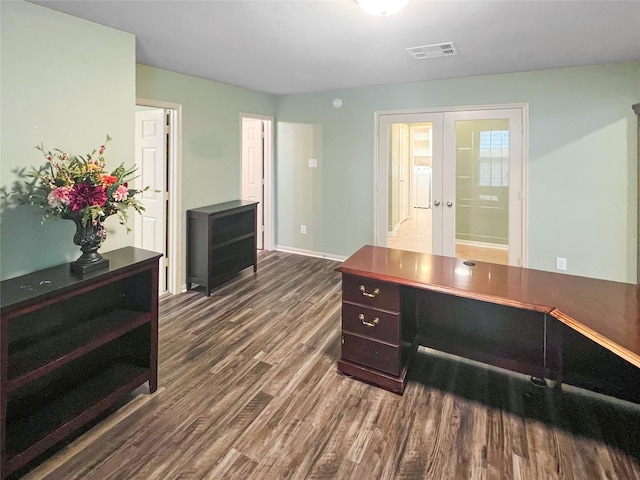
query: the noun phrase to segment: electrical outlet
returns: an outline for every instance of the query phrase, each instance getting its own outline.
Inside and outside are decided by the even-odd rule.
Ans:
[[[309,167],[312,168],[317,168],[317,159],[313,158],[310,158],[309,161]]]
[[[565,258],[560,257],[556,257],[556,269],[559,270],[566,271],[567,269],[567,259]]]
[[[307,233],[306,226],[307,225],[301,225],[300,228],[300,232],[301,234],[305,234]]]

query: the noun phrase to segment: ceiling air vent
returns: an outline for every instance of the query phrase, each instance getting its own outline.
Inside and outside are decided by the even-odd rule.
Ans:
[[[439,57],[456,55],[457,51],[453,42],[448,42],[444,43],[436,44],[407,48],[408,53],[416,60]]]

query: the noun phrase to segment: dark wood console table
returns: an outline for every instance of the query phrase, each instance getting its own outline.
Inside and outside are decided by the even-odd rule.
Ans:
[[[554,380],[640,403],[640,288],[636,285],[479,262],[467,262],[461,259],[369,246],[364,246],[338,267],[343,279],[342,338],[342,355],[337,368],[344,374],[398,393],[403,393],[411,357],[420,345],[532,376]]]
[[[109,261],[108,268],[78,276],[70,273],[68,263],[1,282],[0,379],[0,437],[1,441],[0,480],[4,478],[83,426],[147,381],[151,393],[157,389],[158,281],[158,253],[128,247],[103,254]]]

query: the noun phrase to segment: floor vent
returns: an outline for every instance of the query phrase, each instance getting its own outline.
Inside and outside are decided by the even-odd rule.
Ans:
[[[436,44],[414,47],[407,48],[408,53],[416,60],[456,55],[457,54],[457,50],[453,42],[445,42],[447,43]]]

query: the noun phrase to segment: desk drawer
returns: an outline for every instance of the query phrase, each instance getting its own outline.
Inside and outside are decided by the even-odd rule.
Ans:
[[[342,299],[374,308],[379,308],[394,312],[400,312],[400,286],[368,278],[354,276],[343,274],[342,279]]]
[[[381,340],[394,345],[400,345],[400,314],[392,313],[368,308],[360,305],[343,302],[342,309],[342,325],[343,331],[354,333],[374,339]]]
[[[367,367],[385,372],[395,376],[400,375],[401,361],[401,351],[400,347],[390,345],[363,337],[342,332],[342,359],[363,365]]]

